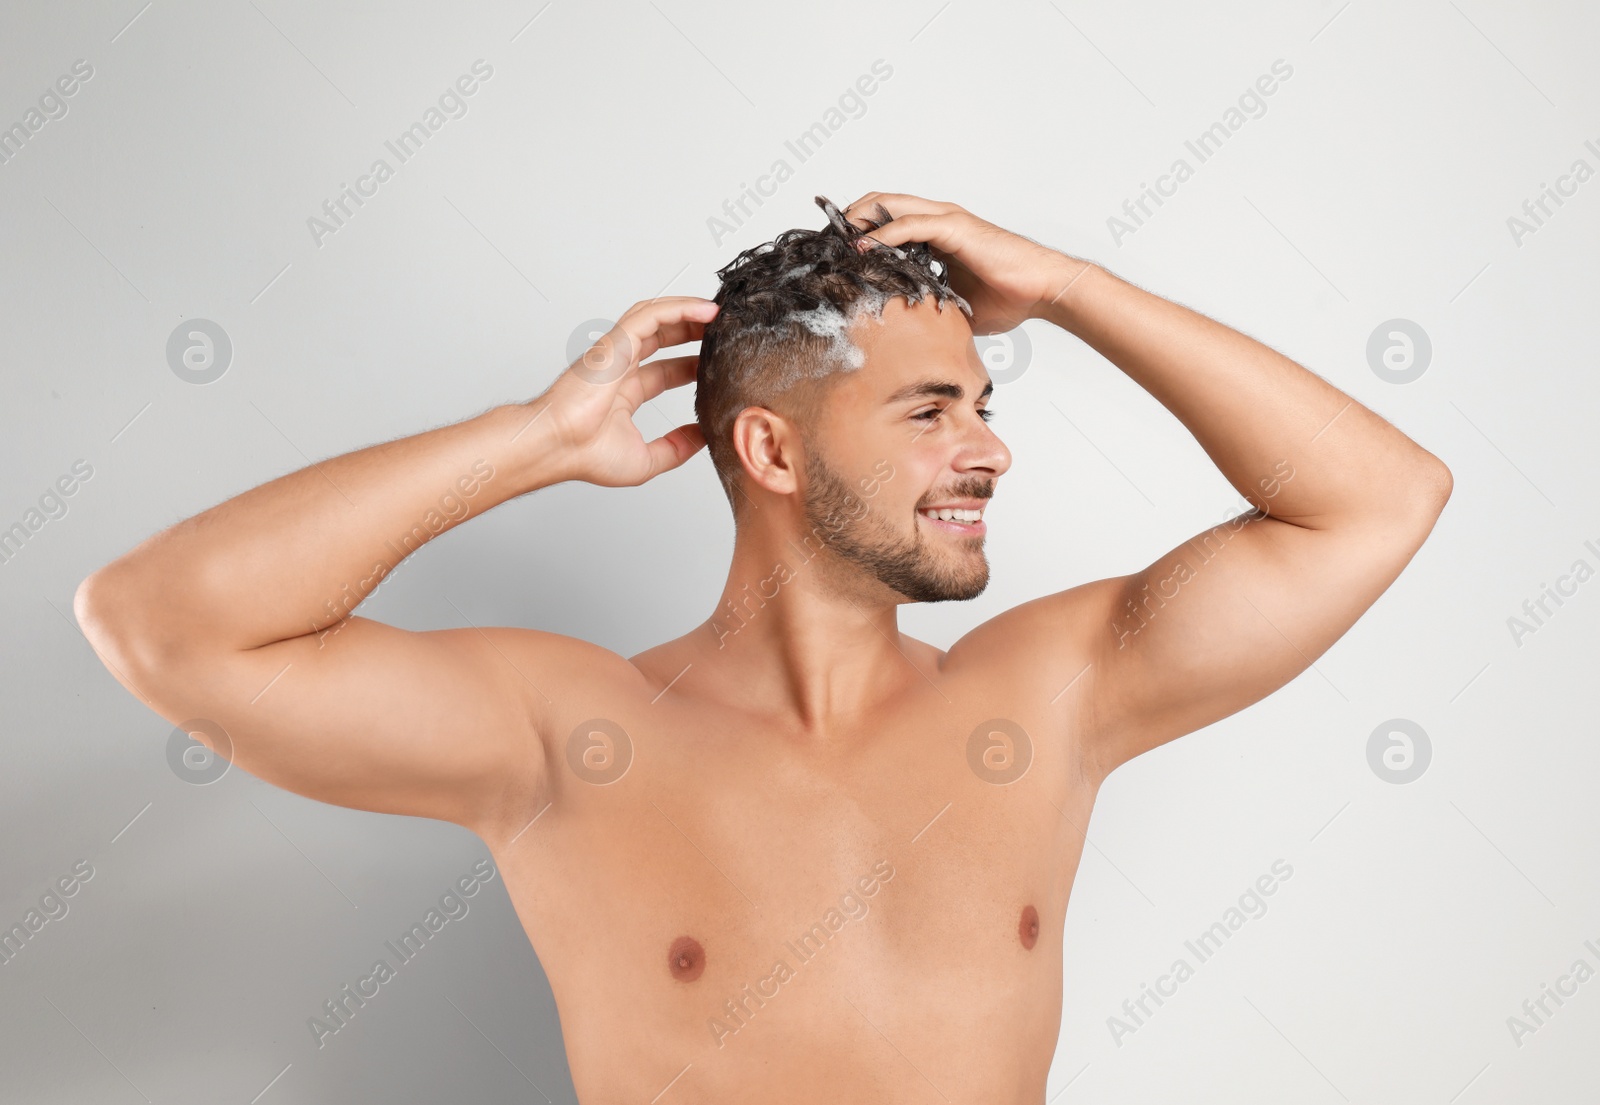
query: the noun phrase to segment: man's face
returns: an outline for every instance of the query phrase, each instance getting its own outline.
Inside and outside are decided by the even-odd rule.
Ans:
[[[987,406],[992,385],[973,345],[971,328],[958,307],[946,303],[941,311],[930,296],[912,307],[898,297],[887,302],[880,322],[869,314],[858,316],[849,333],[866,356],[862,368],[842,373],[827,394],[817,431],[809,435],[804,500],[808,530],[817,529],[835,554],[914,602],[965,600],[979,595],[987,586],[989,571],[983,548],[986,525],[933,520],[922,512],[938,507],[982,510],[1011,462],[1010,453],[979,415]]]

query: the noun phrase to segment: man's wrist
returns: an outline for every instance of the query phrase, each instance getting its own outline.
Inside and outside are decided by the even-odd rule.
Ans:
[[[558,440],[546,396],[522,403],[512,403],[493,408],[481,416],[493,428],[497,440],[503,440],[503,446],[496,451],[506,459],[513,495],[520,495],[574,478],[566,465],[568,448]]]
[[[1035,310],[1034,317],[1042,318],[1076,335],[1082,318],[1081,309],[1084,299],[1095,283],[1109,275],[1095,263],[1063,255],[1048,280],[1050,291]]]

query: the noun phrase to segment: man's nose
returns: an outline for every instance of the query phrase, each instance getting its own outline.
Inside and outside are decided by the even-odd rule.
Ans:
[[[990,426],[975,415],[975,427],[958,463],[958,467],[968,471],[986,471],[996,478],[1010,469],[1012,459],[1010,451]]]

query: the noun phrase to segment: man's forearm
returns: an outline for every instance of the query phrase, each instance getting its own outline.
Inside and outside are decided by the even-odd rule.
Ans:
[[[564,478],[545,418],[529,424],[540,408],[535,404],[502,406],[455,424],[341,455],[260,485],[152,537],[93,576],[80,594],[93,595],[91,637],[108,634],[146,660],[202,649],[246,649],[327,629],[341,621],[401,560],[436,535],[503,502]]]
[[[1322,529],[1347,517],[1408,507],[1403,498],[1415,490],[1420,500],[1436,494],[1444,465],[1398,429],[1303,367],[1259,342],[1187,308],[1140,289],[1097,266],[1074,260],[1061,281],[1065,289],[1042,315],[1085,341],[1137,382],[1181,420],[1240,494],[1282,520]]]

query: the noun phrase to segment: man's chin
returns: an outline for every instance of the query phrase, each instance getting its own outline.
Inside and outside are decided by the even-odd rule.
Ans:
[[[966,601],[981,595],[987,588],[991,576],[985,560],[979,572],[936,573],[932,572],[919,573],[917,577],[909,586],[890,583],[908,602],[933,602]]]

